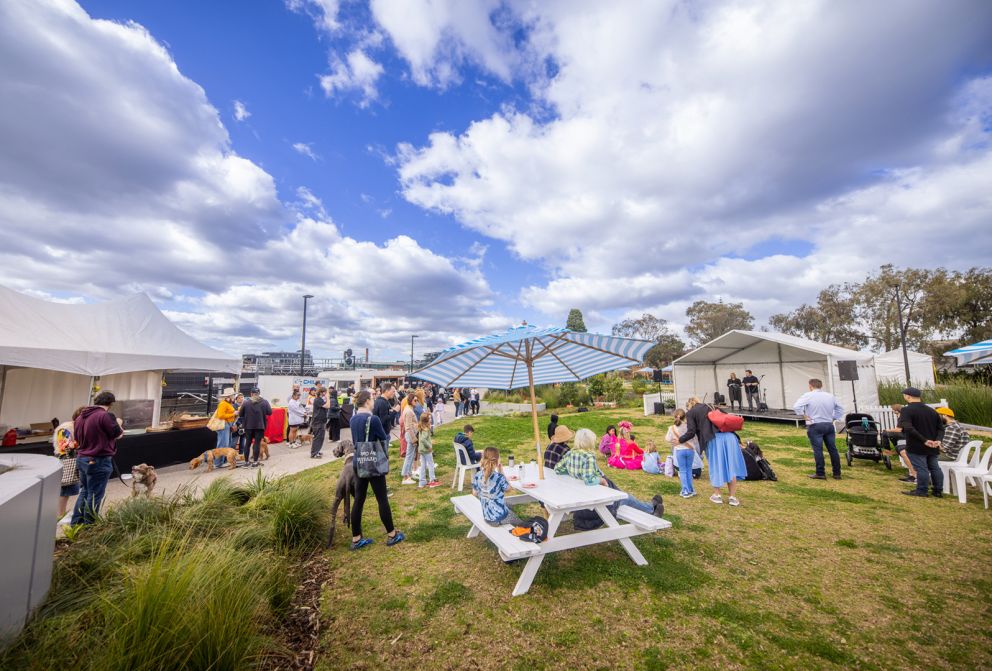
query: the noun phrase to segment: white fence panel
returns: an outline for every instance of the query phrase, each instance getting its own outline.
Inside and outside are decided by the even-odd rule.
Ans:
[[[888,406],[863,406],[859,405],[859,411],[872,415],[879,424],[882,430],[887,430],[895,428],[898,423],[898,415]],[[946,399],[941,399],[940,403],[929,404],[932,408],[947,407],[947,403]]]
[[[644,415],[647,416],[654,414],[654,403],[659,402],[663,403],[668,400],[675,401],[675,394],[671,392],[661,392],[663,393],[643,394],[643,405]]]

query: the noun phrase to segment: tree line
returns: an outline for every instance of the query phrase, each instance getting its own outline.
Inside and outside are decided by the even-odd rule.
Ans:
[[[904,336],[908,348],[938,356],[949,349],[992,337],[992,268],[973,268],[966,271],[950,271],[943,269],[900,269],[888,264],[867,275],[864,281],[831,285],[821,291],[812,305],[803,303],[791,311],[772,315],[767,326],[762,328],[856,350],[868,348],[880,352],[896,349]],[[754,330],[754,318],[741,303],[710,302],[699,300],[686,309],[685,341],[672,330],[667,320],[645,312],[640,318],[625,319],[612,326],[613,335],[653,341],[657,343],[646,355],[645,365],[656,368],[664,367],[693,347],[698,347],[730,330]],[[569,313],[566,326],[574,331],[586,332],[582,312],[574,307]]]

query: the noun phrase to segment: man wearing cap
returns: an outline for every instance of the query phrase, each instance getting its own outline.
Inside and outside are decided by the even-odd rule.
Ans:
[[[225,423],[224,427],[216,432],[217,436],[216,448],[227,448],[231,447],[232,436],[231,429],[236,419],[236,413],[231,402],[235,394],[234,388],[225,388],[222,393],[215,414],[216,417]],[[226,463],[226,457],[218,457],[213,460],[215,468],[223,467]]]
[[[570,448],[566,443],[574,437],[574,433],[566,426],[562,424],[558,424],[555,429],[551,439],[552,442],[548,444],[544,453],[544,467],[550,469],[554,469],[562,458],[569,452]]]
[[[969,433],[956,421],[954,411],[947,407],[940,407],[935,410],[940,416],[943,423],[942,431],[939,438],[940,442],[940,454],[938,458],[941,461],[956,461],[961,449],[971,440]]]
[[[821,480],[825,479],[825,465],[822,446],[826,445],[831,461],[833,479],[841,479],[841,466],[840,457],[836,447],[836,431],[833,422],[842,418],[845,411],[833,395],[822,390],[822,380],[814,378],[808,381],[809,391],[801,396],[795,404],[793,409],[796,414],[804,416],[806,423],[807,433],[813,452],[816,472],[808,477]]]
[[[258,468],[261,445],[268,419],[272,412],[271,406],[265,399],[261,398],[259,388],[255,387],[251,391],[251,397],[243,403],[239,411],[246,434],[246,439],[244,447],[244,456],[246,464]]]
[[[899,415],[899,424],[906,441],[906,452],[917,474],[916,489],[901,492],[909,496],[928,497],[928,487],[932,486],[932,495],[941,498],[944,476],[938,464],[939,449],[941,445],[939,438],[943,426],[940,416],[934,409],[921,402],[921,391],[914,387],[908,387],[901,392],[906,402]]]

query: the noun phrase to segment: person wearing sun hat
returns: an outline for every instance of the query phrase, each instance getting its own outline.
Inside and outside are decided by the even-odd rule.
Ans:
[[[573,438],[575,434],[568,427],[563,424],[558,424],[555,428],[552,438],[544,453],[544,467],[552,470],[570,449],[567,442]]]
[[[932,408],[921,401],[921,390],[914,387],[908,387],[901,392],[906,402],[899,415],[899,424],[906,441],[906,452],[917,474],[916,489],[902,492],[907,496],[928,497],[928,488],[932,486],[932,495],[938,498],[942,497],[944,475],[938,464],[938,459],[941,443],[939,439],[942,427],[941,416]]]
[[[940,454],[938,458],[941,461],[952,461],[956,460],[961,450],[971,439],[966,429],[955,419],[955,415],[952,409],[947,407],[940,407],[935,410],[940,416],[943,426],[940,436]]]

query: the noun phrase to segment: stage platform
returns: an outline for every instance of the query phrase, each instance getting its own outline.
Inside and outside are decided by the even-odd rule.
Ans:
[[[805,425],[804,418],[795,414],[792,410],[778,409],[770,409],[766,411],[759,411],[739,410],[735,407],[732,411],[727,405],[721,405],[720,409],[727,413],[739,415],[750,421],[760,421],[781,422],[794,424],[797,428]]]

